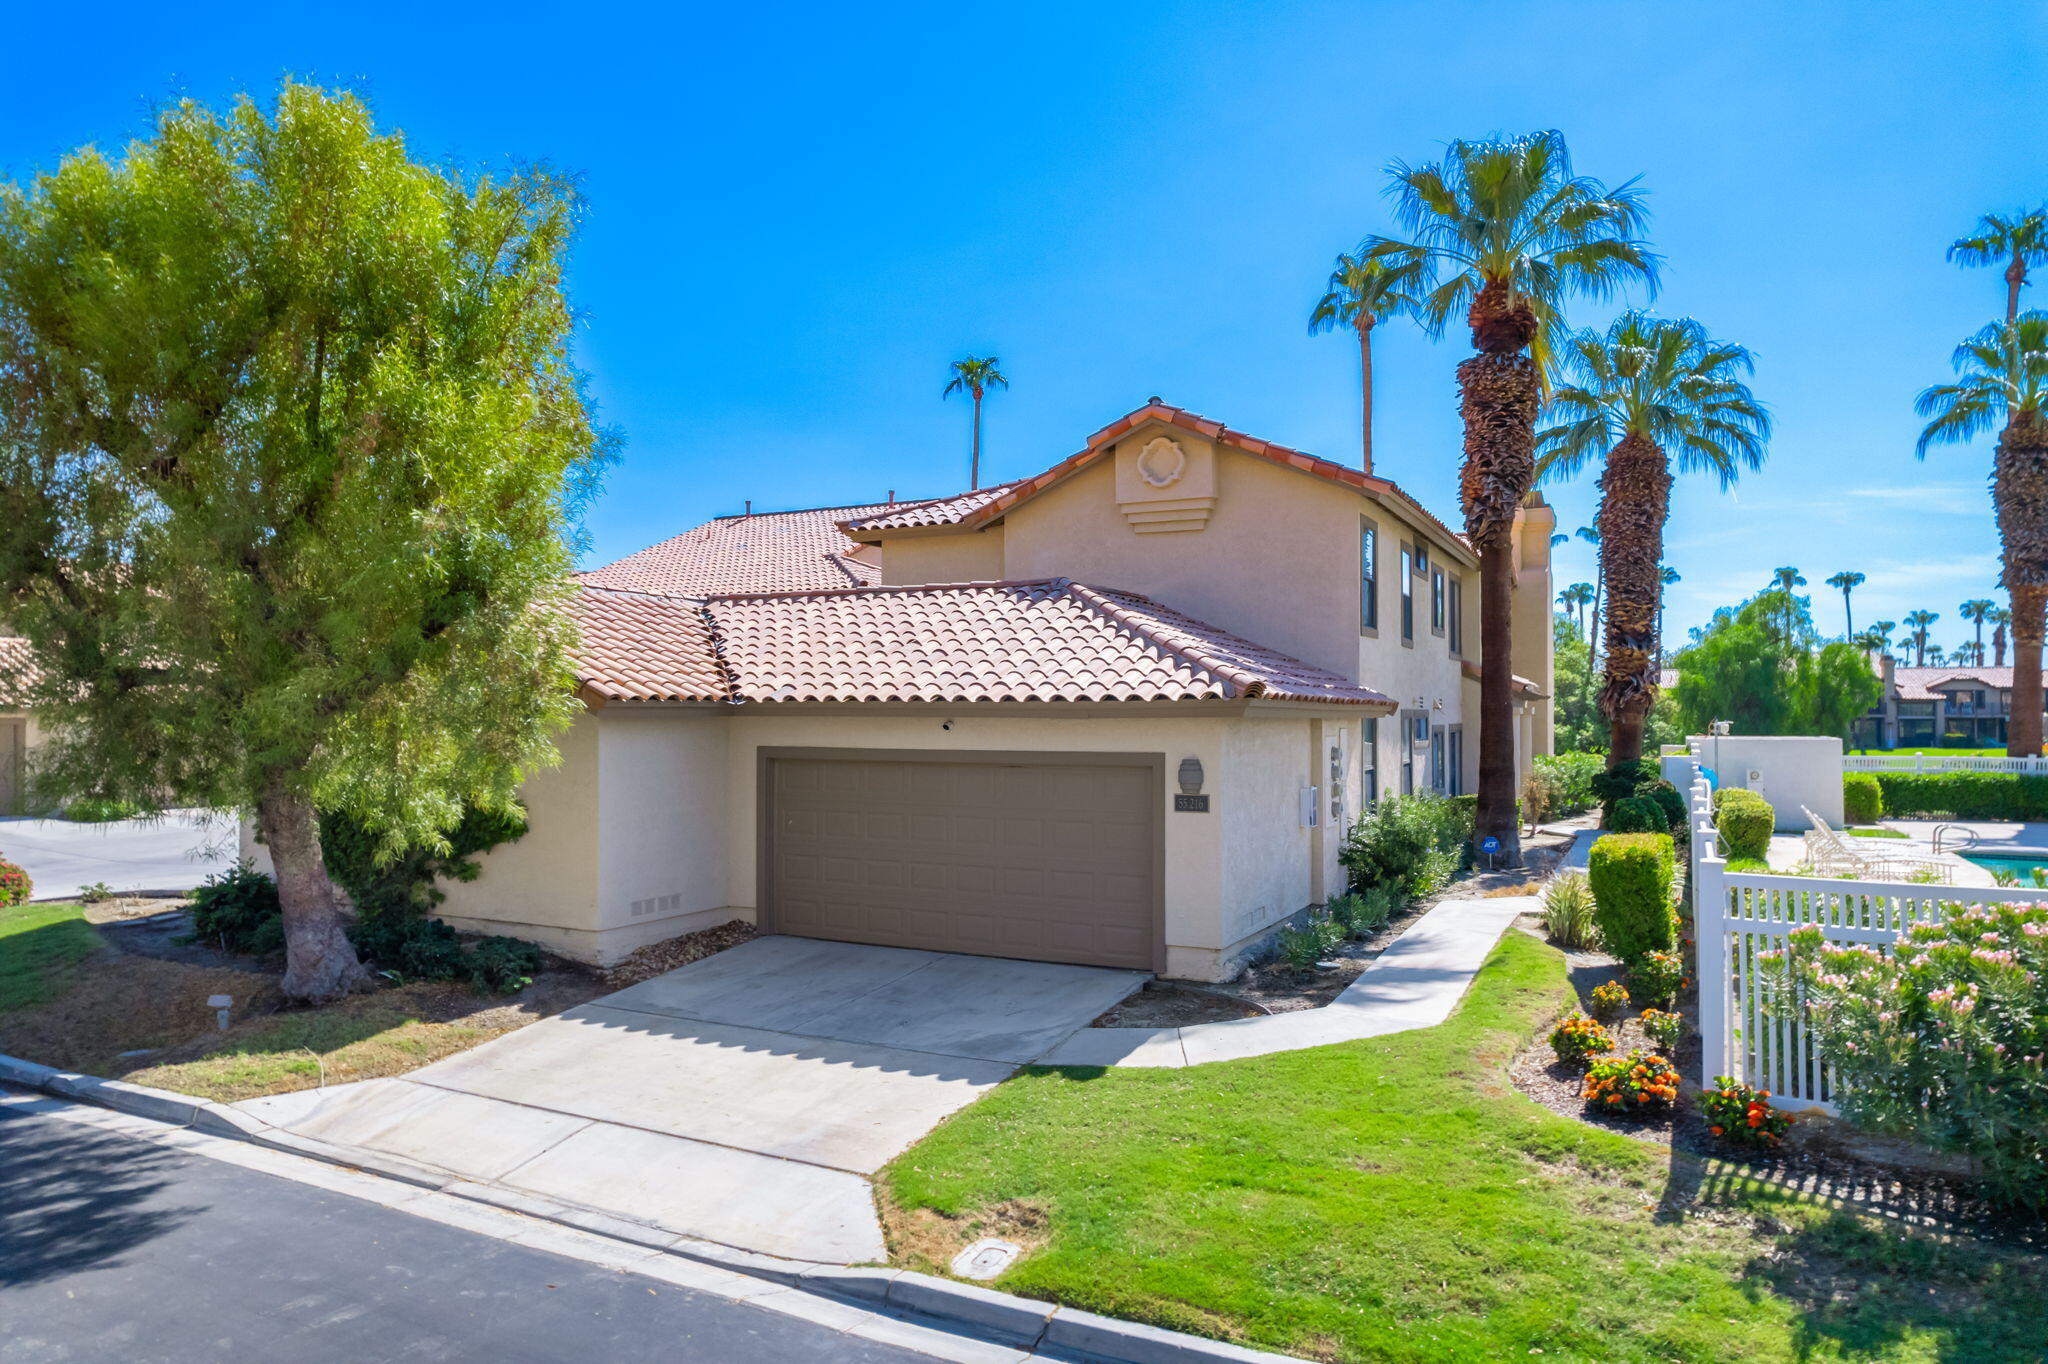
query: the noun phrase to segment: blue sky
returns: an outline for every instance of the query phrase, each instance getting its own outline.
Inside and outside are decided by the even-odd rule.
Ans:
[[[619,556],[719,512],[950,493],[965,485],[967,408],[938,397],[951,358],[996,352],[1015,385],[989,404],[987,465],[992,480],[1038,471],[1152,393],[1278,442],[1354,460],[1355,354],[1343,338],[1307,336],[1304,321],[1334,253],[1388,224],[1381,195],[1390,159],[1427,159],[1449,138],[1557,126],[1585,173],[1646,184],[1667,269],[1659,310],[1689,314],[1759,355],[1755,386],[1779,424],[1768,468],[1727,498],[1699,478],[1680,483],[1670,533],[1672,634],[1794,563],[1816,584],[1840,568],[1866,572],[1857,621],[1933,608],[1940,642],[1965,638],[1955,603],[1996,593],[1988,444],[1914,460],[1913,395],[1946,375],[1952,345],[2002,309],[1997,273],[1949,267],[1942,249],[1982,212],[2048,198],[2044,12],[2038,5],[1784,4],[1736,7],[1495,3],[939,6],[250,6],[101,6],[88,30],[53,6],[15,13],[0,61],[0,174],[22,177],[85,142],[117,146],[166,98],[269,91],[285,72],[360,90],[421,155],[481,166],[542,159],[584,175],[590,209],[570,282],[585,321],[576,349],[625,452],[591,521],[596,561]],[[1459,445],[1452,369],[1465,347],[1396,323],[1380,331],[1378,465],[1452,520]],[[1591,520],[1593,490],[1587,482],[1551,491],[1566,529]],[[1591,576],[1591,552],[1576,544],[1559,563],[1559,584]],[[1839,630],[1840,600],[1821,587],[1817,619]],[[1573,320],[1603,324],[1613,308],[1580,307]]]

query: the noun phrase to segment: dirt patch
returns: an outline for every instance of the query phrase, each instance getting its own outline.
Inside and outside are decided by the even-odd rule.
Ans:
[[[971,1243],[986,1237],[996,1237],[1017,1243],[1022,1249],[1020,1259],[1040,1249],[1048,1240],[1050,1219],[1044,1207],[1018,1198],[956,1217],[923,1208],[903,1210],[878,1185],[876,1193],[891,1263],[907,1265],[942,1274],[949,1273],[952,1260]]]
[[[275,975],[281,972],[281,963],[266,963],[227,951],[202,941],[187,941],[194,931],[189,908],[177,901],[156,900],[124,903],[115,901],[85,907],[85,918],[94,925],[103,941],[121,953],[206,967]]]
[[[1155,980],[1148,982],[1137,991],[1093,1021],[1092,1027],[1177,1027],[1230,1019],[1261,1016],[1271,1011],[1247,1000],[1206,988],[1181,983]]]
[[[606,990],[623,989],[703,959],[754,938],[757,933],[753,925],[741,920],[734,920],[724,924],[671,938],[637,950],[601,976]]]
[[[236,1015],[275,1011],[281,1001],[274,978],[237,968],[196,966],[108,950],[79,963],[64,993],[54,999],[0,1018],[0,1052],[65,1069],[104,1076],[131,1068],[139,1062],[120,1053],[140,1050],[159,1052],[218,1032],[214,1011],[205,1004],[209,996],[223,994],[234,997]]]

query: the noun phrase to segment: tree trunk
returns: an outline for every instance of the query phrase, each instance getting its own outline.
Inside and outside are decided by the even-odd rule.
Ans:
[[[1480,560],[1481,655],[1479,761],[1474,839],[1497,838],[1499,864],[1511,867],[1521,864],[1516,802],[1518,782],[1513,686],[1512,627],[1514,577],[1512,536],[1516,513],[1534,481],[1534,430],[1540,390],[1536,368],[1526,351],[1537,330],[1537,319],[1526,304],[1511,297],[1505,284],[1494,280],[1481,289],[1467,315],[1477,353],[1460,364],[1457,373],[1464,427],[1464,460],[1461,472],[1461,500],[1468,536]]]
[[[1362,379],[1362,471],[1370,475],[1373,468],[1373,369],[1370,334],[1377,320],[1369,314],[1361,312],[1355,325],[1359,336]]]
[[[2009,756],[2041,756],[2043,735],[2042,667],[2044,607],[2048,607],[2048,422],[2038,413],[2024,411],[2011,417],[2001,435],[1994,458],[1993,499],[2002,545],[2002,583],[2011,597],[2013,656],[2012,696],[2007,749]]]
[[[2014,255],[2005,272],[2005,280],[2007,285],[2008,301],[2006,319],[2009,324],[2016,320],[2019,309],[2019,296],[2026,277],[2025,263],[2016,250]]]
[[[1597,515],[1601,538],[1600,572],[1608,587],[1604,679],[1599,708],[1610,725],[1609,769],[1642,757],[1645,722],[1656,697],[1657,618],[1662,588],[1660,573],[1664,524],[1668,515],[1671,477],[1665,453],[1646,437],[1631,433],[1609,453],[1600,483],[1601,499]]]
[[[2041,757],[2043,737],[2043,668],[2044,606],[2048,606],[2048,587],[2032,585],[2011,590],[2011,609],[2014,617],[2011,701],[2007,752],[2010,757]]]
[[[1845,607],[1845,623],[1846,627],[1845,640],[1853,642],[1854,638],[1853,621],[1853,610],[1850,599],[1850,593],[1849,589],[1844,589]]]
[[[308,800],[289,789],[281,772],[269,774],[257,801],[257,824],[273,863],[283,915],[287,962],[281,989],[291,998],[316,1001],[333,999],[363,988],[370,980],[344,930],[351,916],[344,895],[328,875],[323,859],[316,813]]]
[[[973,396],[972,440],[970,474],[970,491],[978,490],[979,482],[979,462],[981,447],[981,423],[982,395],[977,392]]]

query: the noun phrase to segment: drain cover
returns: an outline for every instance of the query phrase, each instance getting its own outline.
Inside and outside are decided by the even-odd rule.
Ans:
[[[952,1272],[961,1277],[976,1280],[991,1280],[998,1276],[1012,1264],[1023,1249],[1018,1244],[997,1238],[983,1238],[966,1247],[952,1262]]]

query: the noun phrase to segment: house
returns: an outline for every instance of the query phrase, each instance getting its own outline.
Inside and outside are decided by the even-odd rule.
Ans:
[[[1342,888],[1339,843],[1363,804],[1390,790],[1471,791],[1477,770],[1477,560],[1463,539],[1389,480],[1275,445],[1154,400],[1093,435],[1078,452],[1033,477],[942,499],[724,517],[580,576],[578,676],[587,710],[561,739],[562,764],[527,782],[530,834],[485,856],[478,880],[448,886],[442,916],[460,929],[515,934],[581,960],[608,963],[645,944],[739,917],[775,932],[897,946],[1138,968],[1189,979],[1226,979],[1284,921]],[[1534,498],[1518,519],[1515,656],[1522,761],[1550,748],[1550,509]]]
[[[30,677],[31,657],[28,641],[19,637],[0,634],[0,815],[25,814],[27,760],[32,749],[42,742],[43,732],[35,716],[19,701],[14,684]]]
[[[2007,726],[2011,711],[2012,668],[1959,665],[1940,667],[1899,667],[1891,656],[1883,656],[1875,663],[1884,681],[1884,693],[1876,706],[1855,724],[1855,746],[1879,748],[1940,746],[1952,735],[1961,735],[1957,747],[2001,747],[2007,743]]]

